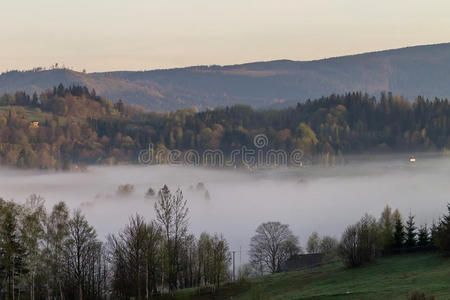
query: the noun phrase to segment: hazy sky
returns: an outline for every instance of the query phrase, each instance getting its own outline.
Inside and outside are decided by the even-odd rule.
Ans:
[[[126,69],[137,70],[203,64],[229,64],[263,60],[281,59],[306,60],[414,45],[444,42],[450,41],[450,4],[447,0],[429,1],[407,0],[380,0],[376,1],[354,0],[154,0],[81,0],[72,1],[50,0],[1,0],[0,21],[0,71],[15,69],[27,69],[38,66],[49,66],[56,62],[79,70],[86,68],[88,72]]]

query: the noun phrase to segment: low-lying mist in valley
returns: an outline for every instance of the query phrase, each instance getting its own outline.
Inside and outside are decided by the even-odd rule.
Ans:
[[[100,238],[104,238],[109,233],[115,233],[125,225],[131,216],[137,213],[149,220],[155,217],[154,208],[155,198],[144,197],[149,187],[157,191],[166,183],[172,191],[181,188],[188,202],[190,230],[198,236],[201,232],[222,233],[230,244],[230,250],[237,251],[237,263],[246,261],[249,241],[258,225],[267,221],[278,221],[289,224],[303,247],[309,235],[314,231],[339,238],[346,226],[355,222],[366,212],[378,218],[384,206],[388,205],[399,209],[405,219],[410,212],[415,215],[417,224],[430,224],[438,219],[445,210],[446,203],[450,201],[450,159],[441,157],[418,157],[417,163],[410,163],[407,157],[389,157],[385,156],[369,162],[362,160],[342,166],[329,167],[310,167],[294,169],[276,169],[252,172],[241,170],[224,170],[177,166],[137,166],[89,167],[87,172],[66,173],[0,169],[0,197],[23,203],[30,194],[35,193],[45,197],[48,210],[58,201],[65,201],[71,209],[80,208],[91,224],[95,227]],[[120,197],[117,193],[118,185],[133,184],[135,190],[129,195]],[[204,183],[206,190],[196,189],[199,182]],[[239,249],[243,256],[239,260]],[[209,197],[205,195],[208,190]]]

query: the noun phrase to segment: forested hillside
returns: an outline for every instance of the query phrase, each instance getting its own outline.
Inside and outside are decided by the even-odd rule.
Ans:
[[[448,98],[450,94],[450,43],[412,47],[310,61],[299,61],[283,60],[224,66],[199,66],[162,70],[138,71],[126,71],[95,73],[78,72],[64,68],[36,69],[28,71],[13,71],[0,74],[0,94],[22,90],[31,94],[35,91],[39,93],[60,83],[67,85],[83,85],[114,101],[121,99],[127,104],[137,104],[152,110],[173,111],[183,108],[196,107],[200,110],[237,104],[246,104],[256,108],[283,107],[319,97],[356,91],[363,91],[372,96],[384,91],[389,91],[399,94],[412,101],[418,96]]]
[[[221,149],[227,156],[234,149],[243,147],[254,148],[253,139],[256,134],[265,134],[268,138],[267,149],[280,149],[288,151],[299,149],[304,152],[304,163],[334,164],[344,161],[345,155],[366,152],[405,151],[409,153],[416,151],[447,151],[450,147],[449,100],[436,99],[430,100],[419,98],[412,103],[399,96],[382,93],[380,101],[361,93],[329,96],[281,110],[254,110],[250,106],[238,105],[200,112],[192,108],[171,113],[161,113],[149,112],[141,108],[127,105],[121,102],[114,103],[81,86],[64,87],[60,85],[39,95],[20,92],[0,96],[0,150],[1,164],[23,168],[69,168],[73,164],[137,162],[139,152],[152,144],[156,151],[162,151],[160,162],[164,162],[164,151],[177,149],[183,152],[192,149],[199,151],[210,149]]]

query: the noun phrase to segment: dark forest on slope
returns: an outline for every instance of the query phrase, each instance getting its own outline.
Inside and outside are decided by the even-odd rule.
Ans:
[[[0,96],[0,156],[2,165],[30,168],[56,169],[67,168],[74,164],[137,162],[138,153],[152,144],[156,150],[177,149],[181,151],[219,149],[228,154],[233,150],[244,146],[253,147],[253,137],[258,134],[266,134],[269,142],[266,148],[287,150],[300,149],[305,153],[304,162],[330,164],[342,162],[347,154],[390,151],[447,151],[450,147],[450,107],[447,99],[425,99],[418,97],[413,103],[391,93],[382,93],[378,99],[362,93],[353,93],[331,96],[300,103],[293,107],[277,110],[259,110],[243,105],[237,105],[199,112],[195,109],[186,109],[168,113],[149,112],[142,108],[127,105],[120,101],[114,103],[81,86],[66,87],[60,85],[39,95],[20,92]]]
[[[282,60],[222,66],[198,66],[161,70],[137,71],[125,71],[94,73],[79,72],[62,67],[57,64],[49,69],[40,67],[29,71],[11,71],[0,74],[0,94],[21,91],[40,93],[62,82],[65,86],[76,85],[88,86],[89,90],[95,89],[97,93],[114,101],[121,99],[126,103],[139,105],[152,110],[171,111],[193,107],[203,110],[223,105],[245,104],[257,108],[284,107],[303,101],[333,94],[342,94],[354,91],[363,91],[372,96],[384,91],[390,91],[413,101],[418,94],[430,98],[435,97],[444,98],[450,96],[450,43],[419,46],[309,61],[300,61]]]

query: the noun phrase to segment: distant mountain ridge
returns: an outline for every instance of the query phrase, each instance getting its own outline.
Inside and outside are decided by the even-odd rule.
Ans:
[[[417,96],[450,98],[450,43],[418,46],[310,61],[299,61],[281,60],[224,66],[203,66],[145,71],[123,71],[96,73],[83,73],[65,69],[20,72],[14,71],[0,75],[0,94],[22,90],[29,92],[41,91],[61,83],[65,85],[80,84],[95,89],[98,94],[116,101],[120,99],[131,104],[137,104],[150,109],[167,111],[194,106],[202,109],[239,103],[261,108],[290,103],[337,93],[360,91],[375,95],[383,91],[389,91],[413,99]]]

